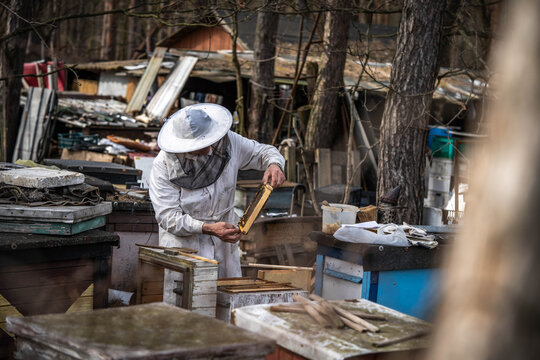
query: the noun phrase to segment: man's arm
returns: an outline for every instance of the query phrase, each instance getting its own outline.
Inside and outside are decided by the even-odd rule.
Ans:
[[[263,183],[269,183],[272,187],[277,188],[286,180],[282,170],[285,164],[285,159],[274,146],[259,143],[253,140],[245,138],[233,132],[229,132],[229,136],[231,140],[231,144],[236,147],[236,153],[240,164],[239,169],[242,170],[252,169],[264,171]]]
[[[219,238],[224,242],[235,243],[240,240],[242,234],[238,228],[231,224],[224,222],[219,222],[217,223],[204,223],[202,229],[203,233],[215,236]]]
[[[281,168],[276,164],[270,164],[270,165],[265,172],[262,181],[264,184],[268,184],[273,187],[271,188],[276,188],[282,185],[285,180],[285,176]]]
[[[172,234],[180,236],[188,236],[194,234],[198,234],[202,233],[203,222],[195,219],[189,215],[184,213],[180,205],[180,190],[173,184],[169,181],[167,170],[160,155],[155,160],[152,169],[149,185],[149,193],[159,226]]]

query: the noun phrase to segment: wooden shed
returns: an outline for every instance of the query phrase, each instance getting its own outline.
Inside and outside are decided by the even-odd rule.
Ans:
[[[158,43],[159,46],[184,50],[211,51],[228,50],[232,50],[231,30],[226,24],[219,24],[213,27],[203,26],[192,26],[182,28],[174,34]],[[248,46],[238,38],[237,43],[237,51],[245,51],[249,50]]]

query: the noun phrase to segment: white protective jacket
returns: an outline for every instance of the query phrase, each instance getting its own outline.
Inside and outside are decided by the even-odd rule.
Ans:
[[[230,159],[219,178],[212,184],[204,188],[192,190],[183,189],[173,183],[168,179],[173,179],[180,165],[174,154],[161,151],[154,161],[150,181],[149,191],[159,229],[159,246],[174,247],[185,247],[198,250],[197,255],[217,260],[219,264],[218,273],[219,278],[230,277],[240,277],[241,273],[238,248],[238,243],[234,244],[223,242],[219,238],[202,233],[202,226],[204,222],[216,222],[223,221],[236,225],[240,219],[234,212],[234,199],[238,170],[256,169],[265,171],[271,163],[278,163],[283,170],[285,161],[275,147],[256,142],[229,131],[228,134],[231,146]]]

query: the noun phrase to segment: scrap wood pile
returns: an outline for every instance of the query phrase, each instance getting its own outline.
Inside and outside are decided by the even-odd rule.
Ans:
[[[61,122],[83,128],[91,126],[105,126],[128,127],[147,127],[148,124],[138,121],[134,118],[125,114],[124,111],[126,104],[120,101],[112,99],[82,99],[63,97],[59,97],[56,115],[57,120]]]
[[[362,332],[366,331],[371,332],[377,332],[381,329],[364,319],[383,321],[387,318],[366,313],[350,312],[312,293],[309,300],[301,296],[294,295],[293,298],[297,303],[282,305],[278,305],[270,307],[270,311],[281,312],[286,312],[307,313],[314,320],[322,326],[326,328],[342,328],[346,326],[357,331]]]
[[[314,294],[309,295],[310,300],[298,295],[292,296],[296,303],[273,305],[269,309],[274,312],[299,313],[308,315],[317,323],[325,328],[334,329],[342,329],[349,328],[357,331],[361,333],[365,332],[383,334],[380,327],[372,324],[373,321],[386,322],[390,320],[385,317],[377,314],[373,314],[360,311],[355,311],[347,310],[335,303],[329,301]],[[409,340],[428,335],[431,332],[429,328],[419,330],[411,331],[397,337],[380,341],[375,341],[371,344],[376,347],[384,347],[389,346]]]

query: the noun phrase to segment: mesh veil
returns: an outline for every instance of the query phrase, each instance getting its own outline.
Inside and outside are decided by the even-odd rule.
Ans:
[[[203,188],[212,184],[218,179],[230,159],[230,141],[227,134],[219,141],[211,146],[211,153],[208,155],[199,155],[194,158],[190,158],[182,154],[177,154],[177,159],[180,163],[183,173],[177,177],[169,180],[182,188],[193,190]]]

